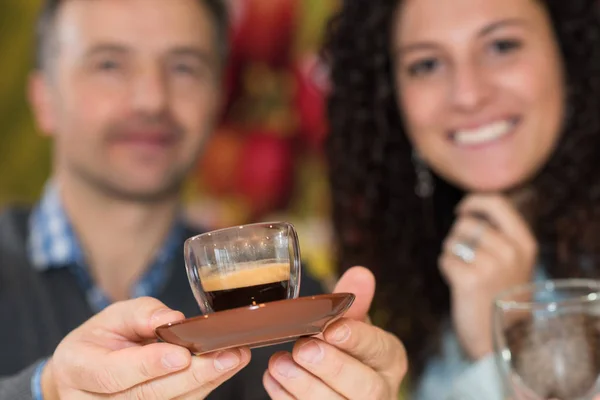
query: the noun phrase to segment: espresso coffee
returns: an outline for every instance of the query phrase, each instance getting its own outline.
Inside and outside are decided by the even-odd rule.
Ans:
[[[290,271],[289,263],[283,263],[271,262],[254,267],[246,265],[238,270],[225,274],[215,274],[202,278],[202,285],[211,307],[215,312],[233,308],[241,307],[286,299],[288,291]]]

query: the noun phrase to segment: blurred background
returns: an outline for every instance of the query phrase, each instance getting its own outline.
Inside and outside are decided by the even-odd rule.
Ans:
[[[208,144],[206,153],[190,176],[185,195],[186,212],[189,218],[209,229],[258,221],[285,220],[294,223],[300,236],[302,253],[313,275],[327,282],[333,278],[333,247],[329,217],[329,199],[323,149],[327,128],[324,112],[324,102],[328,87],[327,70],[320,62],[319,53],[327,21],[337,8],[340,0],[227,0],[231,16],[231,55],[224,82],[227,100],[221,123]],[[26,79],[32,63],[33,26],[40,0],[2,0],[0,7],[0,48],[3,54],[0,66],[0,207],[14,202],[30,204],[37,200],[50,170],[50,141],[37,132],[26,99]]]

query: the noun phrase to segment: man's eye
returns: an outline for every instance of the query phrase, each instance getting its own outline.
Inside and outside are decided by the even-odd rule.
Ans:
[[[117,70],[120,66],[120,65],[117,61],[111,60],[102,60],[97,63],[96,68],[103,71],[108,71]]]

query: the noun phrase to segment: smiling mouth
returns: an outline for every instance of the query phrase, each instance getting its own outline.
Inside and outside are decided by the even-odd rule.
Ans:
[[[490,123],[474,129],[465,129],[452,132],[450,136],[451,140],[456,144],[460,146],[475,146],[484,145],[498,140],[508,135],[513,132],[515,127],[519,122],[520,118],[516,117],[512,118]]]

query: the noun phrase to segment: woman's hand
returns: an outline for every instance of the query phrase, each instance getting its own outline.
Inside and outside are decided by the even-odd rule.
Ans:
[[[492,323],[493,299],[501,291],[516,285],[527,283],[531,280],[537,256],[537,243],[526,222],[508,198],[498,195],[473,194],[468,196],[458,205],[457,212],[458,216],[443,246],[443,251],[439,260],[439,266],[450,287],[451,293],[453,325],[460,342],[470,358],[477,361],[493,351],[492,340]]]

